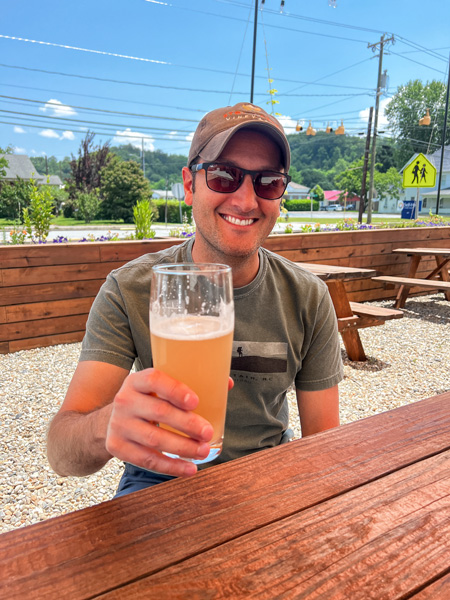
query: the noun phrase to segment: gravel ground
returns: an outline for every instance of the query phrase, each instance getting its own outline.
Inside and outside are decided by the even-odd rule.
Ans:
[[[122,463],[114,459],[97,474],[83,478],[62,478],[56,475],[47,464],[45,449],[46,432],[49,421],[60,405],[77,362],[80,344],[70,344],[0,355],[0,421],[2,434],[0,444],[0,533],[102,502],[113,496],[122,472]],[[345,423],[363,418],[450,390],[450,304],[437,295],[408,300],[403,319],[389,321],[383,326],[364,329],[359,331],[369,360],[364,363],[350,363],[343,349],[345,378],[341,385],[341,422]],[[295,394],[290,391],[291,423],[297,438],[301,435],[296,409]],[[392,302],[376,302],[380,306],[391,306]]]

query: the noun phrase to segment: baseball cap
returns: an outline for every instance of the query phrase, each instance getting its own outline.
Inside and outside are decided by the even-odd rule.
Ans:
[[[290,160],[290,148],[282,126],[276,118],[268,113],[263,109],[253,104],[243,102],[235,105],[216,109],[208,113],[201,119],[193,137],[188,158],[188,167],[190,167],[197,157],[206,163],[217,159],[233,135],[240,129],[247,128],[259,130],[269,136],[280,147],[286,172],[289,172]]]

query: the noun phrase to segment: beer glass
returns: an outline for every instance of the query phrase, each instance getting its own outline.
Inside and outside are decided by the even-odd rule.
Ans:
[[[150,300],[150,326],[153,366],[190,387],[199,396],[199,404],[195,411],[211,423],[214,429],[214,435],[210,444],[211,449],[207,458],[201,460],[185,459],[200,464],[214,460],[221,452],[223,440],[234,327],[234,307],[231,268],[225,265],[209,263],[189,263],[185,264],[161,264],[153,267]],[[171,426],[160,423],[160,427],[175,431]],[[167,452],[169,456],[178,457]]]

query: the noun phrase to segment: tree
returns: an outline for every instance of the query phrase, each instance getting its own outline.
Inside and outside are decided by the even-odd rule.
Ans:
[[[310,194],[312,198],[320,203],[324,201],[325,197],[324,195],[324,191],[322,189],[319,185],[316,185],[310,192]]]
[[[10,219],[22,220],[22,209],[29,206],[32,192],[32,183],[17,177],[14,182],[5,183],[1,186],[0,193],[0,217]]]
[[[333,188],[333,179],[329,177],[327,173],[319,169],[306,168],[301,170],[301,173],[303,181],[303,185],[310,188],[316,185],[320,185],[321,189],[330,190]]]
[[[442,142],[446,86],[442,82],[434,80],[425,84],[418,80],[414,80],[398,87],[397,91],[386,108],[385,113],[396,142],[396,157],[400,164],[397,166],[403,166],[411,157],[414,153],[419,152],[425,153],[434,151]],[[431,122],[430,126],[420,126],[419,121],[426,113],[426,109],[430,109]],[[446,144],[450,143],[450,129],[447,134]]]
[[[87,223],[90,223],[97,215],[99,211],[100,205],[99,193],[97,189],[89,193],[85,192],[80,193],[76,198],[76,205],[78,209],[78,213],[83,220]]]
[[[301,173],[297,170],[295,166],[291,166],[289,170],[289,174],[291,177],[293,182],[297,183],[298,184],[302,184],[303,181]]]
[[[101,186],[101,170],[108,164],[111,159],[109,151],[109,141],[102,145],[94,146],[93,141],[96,134],[88,132],[85,137],[80,146],[77,160],[72,155],[72,161],[70,162],[71,174],[68,179],[68,189],[70,198],[75,198],[79,192],[85,192],[89,193]]]
[[[374,185],[376,192],[376,197],[381,200],[388,196],[398,199],[402,188],[402,178],[395,167],[392,167],[384,173],[379,170],[382,165],[376,162],[374,173]],[[336,177],[335,181],[339,189],[347,191],[349,195],[354,195],[361,196],[362,185],[363,167],[364,160],[362,158],[349,165],[348,169]],[[369,177],[366,177],[366,184],[365,197],[368,198]]]
[[[102,185],[101,192],[103,199],[101,207],[101,213],[105,218],[112,219],[122,219],[127,223],[133,223],[133,208],[140,200],[150,200],[152,192],[148,181],[144,176],[140,167],[135,161],[121,161],[115,156],[101,172]]]
[[[377,199],[382,200],[387,197],[394,197],[397,201],[400,197],[400,193],[403,189],[403,185],[402,177],[394,166],[383,173],[376,170],[374,174],[374,186],[376,190]]]
[[[54,200],[53,200],[50,186],[46,185],[38,186],[34,180],[30,180],[31,191],[29,207],[23,209],[23,220],[28,236],[34,240],[45,241],[49,233],[51,221],[53,217]]]

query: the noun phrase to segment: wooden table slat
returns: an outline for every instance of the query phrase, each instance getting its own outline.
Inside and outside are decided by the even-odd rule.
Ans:
[[[449,393],[435,397],[203,471],[190,480],[176,480],[74,513],[0,536],[0,571],[5,574],[0,583],[0,595],[9,598],[82,598],[93,597],[141,578],[161,572],[189,556],[195,556],[310,509],[322,510],[320,506],[361,486],[366,486],[415,463],[450,450]]]

